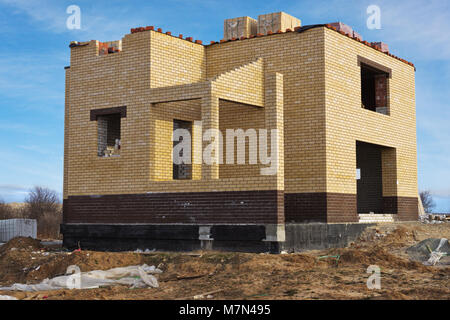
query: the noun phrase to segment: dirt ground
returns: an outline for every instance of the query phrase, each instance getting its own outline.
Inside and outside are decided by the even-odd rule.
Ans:
[[[359,239],[346,248],[277,255],[217,252],[173,253],[154,252],[150,253],[137,253],[133,252],[111,253],[87,251],[65,252],[58,248],[42,247],[39,241],[26,238],[17,238],[0,247],[0,286],[10,285],[14,283],[37,283],[44,279],[64,274],[69,265],[78,265],[82,271],[87,271],[143,264],[158,266],[164,273],[157,275],[160,284],[160,288],[132,289],[122,285],[106,288],[83,290],[63,290],[40,292],[22,292],[0,291],[0,295],[9,295],[21,299],[78,299],[195,299],[271,299],[450,299],[450,264],[446,262],[436,266],[425,266],[419,261],[412,261],[405,250],[427,238],[450,238],[450,223],[428,225],[417,223],[379,225],[366,230]],[[378,265],[381,269],[381,290],[368,290],[366,283],[369,276],[366,269],[370,265]],[[332,257],[318,259],[324,256],[339,256],[338,260]]]

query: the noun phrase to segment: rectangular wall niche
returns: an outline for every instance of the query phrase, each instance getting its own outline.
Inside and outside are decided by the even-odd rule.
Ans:
[[[192,179],[192,139],[191,140],[191,163],[186,163],[176,164],[173,161],[173,180],[183,180]],[[180,129],[185,129],[189,132],[192,137],[192,122],[188,121],[177,120],[173,120],[173,131]],[[173,141],[173,147],[174,147],[183,140],[181,136],[179,141]],[[183,156],[180,152],[179,156],[181,157]]]
[[[98,130],[98,156],[103,157],[120,156],[121,138],[121,119],[120,114],[110,114],[112,115],[97,116]]]
[[[126,106],[121,107],[98,109],[90,110],[90,121],[97,121],[97,155],[100,157],[115,157],[120,156],[121,144],[121,118],[126,118]]]
[[[358,57],[358,65],[360,66],[361,74],[361,100],[363,108],[369,110],[386,115],[390,115],[389,104],[389,80],[392,76],[392,70],[377,63],[371,61],[362,57]]]

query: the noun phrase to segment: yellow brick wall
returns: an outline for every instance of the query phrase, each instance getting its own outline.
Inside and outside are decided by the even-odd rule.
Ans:
[[[66,102],[67,106],[66,119],[70,119],[66,126],[65,175],[65,198],[69,195],[99,194],[143,193],[148,191],[150,178],[161,179],[161,176],[155,176],[155,171],[151,172],[150,157],[156,155],[152,145],[156,140],[151,134],[157,122],[158,112],[152,117],[149,93],[151,88],[188,83],[203,80],[205,73],[204,46],[154,32],[142,32],[126,35],[123,39],[122,52],[98,56],[98,41],[92,41],[71,50],[71,65],[68,73]],[[121,119],[121,139],[122,143],[121,156],[113,158],[101,158],[96,155],[97,135],[97,122],[89,119],[91,109],[127,106],[127,117]],[[162,118],[162,125],[168,118]],[[159,133],[164,136],[164,130]],[[160,175],[167,174],[161,171]]]
[[[285,192],[291,193],[302,192],[326,192],[325,167],[325,87],[324,42],[324,33],[323,28],[316,28],[303,33],[294,32],[225,43],[208,47],[206,52],[207,58],[207,79],[260,58],[264,59],[264,70],[266,74],[277,72],[284,76],[284,137],[286,147],[284,153],[284,165],[285,175],[284,184]]]
[[[172,139],[173,127],[173,120],[191,121],[193,126],[192,141],[192,148],[194,151],[196,142],[194,138],[197,129],[194,125],[194,121],[201,121],[201,103],[200,99],[191,100],[163,103],[154,103],[150,110],[151,116],[151,136],[153,140],[151,143],[152,147],[151,155],[149,163],[150,166],[151,180],[163,181],[172,180],[173,176],[173,168],[172,155],[173,143]],[[192,168],[192,179],[201,179],[201,165],[194,164]]]
[[[150,119],[147,111],[149,107],[142,98],[146,89],[150,87],[150,33],[141,33],[140,34],[126,35],[123,39],[123,52],[101,56],[98,55],[98,42],[92,41],[85,46],[76,47],[71,50],[71,64],[69,73],[68,100],[68,112],[66,116],[70,120],[66,128],[67,136],[66,171],[68,195],[81,194],[95,194],[145,192],[148,183],[149,171],[148,161],[149,157]],[[127,117],[121,120],[121,133],[122,145],[121,156],[116,158],[101,158],[97,156],[97,121],[90,121],[90,109],[127,106],[128,112]]]
[[[67,108],[66,119],[70,119],[66,126],[65,198],[70,195],[111,194],[127,193],[238,190],[273,190],[277,188],[277,177],[255,177],[253,182],[244,175],[218,181],[199,180],[202,176],[202,167],[194,164],[192,181],[172,181],[171,141],[173,119],[188,120],[201,120],[202,103],[208,103],[208,97],[204,95],[212,92],[212,85],[206,82],[205,47],[177,38],[151,31],[126,35],[122,42],[123,52],[98,56],[98,41],[93,41],[72,49],[70,69],[67,73]],[[97,157],[97,121],[90,121],[90,110],[107,108],[127,105],[127,116],[121,119],[121,137],[122,145],[120,157],[108,158]],[[259,105],[264,101],[263,96],[262,62],[244,61],[248,66],[237,72],[238,77],[243,73],[249,75],[237,81],[234,88],[245,82],[248,90],[239,95],[245,102],[250,93],[259,100]],[[185,99],[193,99],[190,95],[196,87],[196,82],[202,99],[185,101],[169,102],[172,97],[171,92]],[[221,96],[231,84],[223,79],[216,79],[214,89]],[[157,97],[165,97],[168,93],[169,99],[167,103],[151,103]],[[194,132],[203,129],[194,126]]]
[[[212,79],[213,89],[221,98],[255,106],[264,106],[264,94],[265,90],[264,85],[264,61],[260,57],[259,59],[220,74]]]
[[[76,195],[160,192],[231,191],[284,189],[286,193],[334,192],[355,194],[356,139],[395,148],[395,153],[384,152],[382,157],[396,162],[397,174],[387,167],[383,174],[387,181],[399,180],[396,188],[384,187],[384,195],[417,196],[417,178],[414,85],[414,68],[327,28],[315,28],[302,33],[293,32],[213,45],[207,47],[153,31],[125,35],[122,42],[123,52],[98,56],[98,43],[94,41],[71,50],[71,68],[67,70],[66,87],[64,197]],[[193,181],[172,181],[172,131],[173,119],[193,121],[203,119],[203,128],[194,128],[194,131],[212,127],[223,129],[227,126],[281,128],[284,143],[281,147],[283,162],[277,176],[259,176],[255,167],[229,169],[225,166],[207,168],[200,166],[193,167]],[[390,82],[390,117],[361,109],[360,72],[357,62],[358,54],[394,70]],[[122,156],[115,158],[98,158],[97,153],[97,123],[89,119],[90,109],[127,106],[127,117],[121,119]],[[240,102],[252,101],[257,107],[222,100],[231,90]]]
[[[70,81],[69,83],[70,75],[70,69],[66,69],[65,76],[65,84],[66,88],[65,95],[65,107],[64,130],[64,157],[63,180],[63,198],[66,199],[68,195],[68,185],[69,153],[68,154],[69,146],[69,115],[70,111],[69,106],[70,93],[69,95]]]
[[[398,185],[395,189],[395,174],[388,172],[388,168],[383,168],[385,181],[390,181],[390,186],[383,186],[383,196],[394,196],[417,197],[417,165],[416,142],[415,89],[415,72],[413,67],[400,61],[329,29],[322,29],[325,33],[326,96],[327,192],[351,193],[356,194],[355,168],[356,160],[356,140],[396,148],[395,154],[383,152],[383,159],[389,157],[396,160]],[[392,69],[392,77],[389,81],[389,96],[388,102],[390,109],[390,116],[381,114],[361,108],[361,81],[360,68],[358,64],[358,56],[363,57],[386,67]]]
[[[241,129],[245,131],[249,129],[255,129],[257,137],[258,135],[258,130],[266,127],[265,124],[265,112],[264,108],[250,106],[223,100],[219,100],[219,126],[224,138],[224,145],[223,158],[224,164],[219,166],[219,175],[220,179],[227,178],[232,178],[249,176],[260,176],[260,168],[263,167],[259,164],[249,165],[249,139],[246,137],[245,158],[246,165],[241,165],[237,164],[237,138],[235,139],[234,146],[234,164],[226,164],[226,155],[227,151],[226,144],[226,130],[230,129],[234,130]],[[255,153],[258,154],[258,150],[251,150]]]
[[[202,81],[206,79],[206,58],[204,46],[157,32],[142,32],[150,34],[151,48],[151,87],[154,88],[178,85]]]

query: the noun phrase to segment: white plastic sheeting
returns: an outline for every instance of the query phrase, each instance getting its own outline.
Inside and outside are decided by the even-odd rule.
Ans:
[[[106,271],[99,270],[87,272],[80,272],[80,269],[74,265],[68,267],[66,275],[44,280],[41,283],[32,285],[26,284],[14,284],[10,287],[0,287],[0,291],[43,291],[65,289],[90,289],[120,284],[130,286],[133,288],[138,288],[159,287],[159,283],[153,274],[162,273],[160,269],[145,264],[141,266],[131,266],[111,269]]]
[[[430,256],[428,260],[422,263],[425,265],[429,266],[433,266],[437,264],[443,256],[445,256],[449,254],[446,252],[442,252],[441,249],[448,241],[448,239],[444,238],[442,238],[438,246],[435,250],[430,253]]]
[[[16,298],[11,296],[1,295],[0,296],[0,300],[19,300]]]
[[[34,219],[9,219],[7,220],[0,220],[0,242],[7,242],[12,239],[16,237],[28,237],[37,238],[37,221]]]

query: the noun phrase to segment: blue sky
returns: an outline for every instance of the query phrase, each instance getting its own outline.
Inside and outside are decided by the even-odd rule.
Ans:
[[[256,18],[260,14],[283,11],[301,19],[303,25],[341,21],[352,26],[368,41],[383,41],[388,43],[392,53],[414,63],[417,67],[416,81],[419,189],[431,191],[438,205],[435,211],[450,211],[450,23],[450,7],[446,1],[346,1],[342,0],[314,1],[249,1],[178,0],[160,1],[128,1],[122,0],[66,1],[0,0],[0,197],[7,201],[22,201],[25,194],[33,185],[44,185],[58,191],[62,191],[64,96],[64,66],[69,65],[69,42],[73,40],[82,41],[96,39],[101,41],[118,40],[135,27],[150,25],[207,42],[222,39],[223,19],[247,15]],[[81,8],[81,30],[67,30],[66,25],[67,15],[66,8],[73,3]],[[366,10],[373,3],[381,8],[381,30],[369,30],[366,26],[367,15]]]

